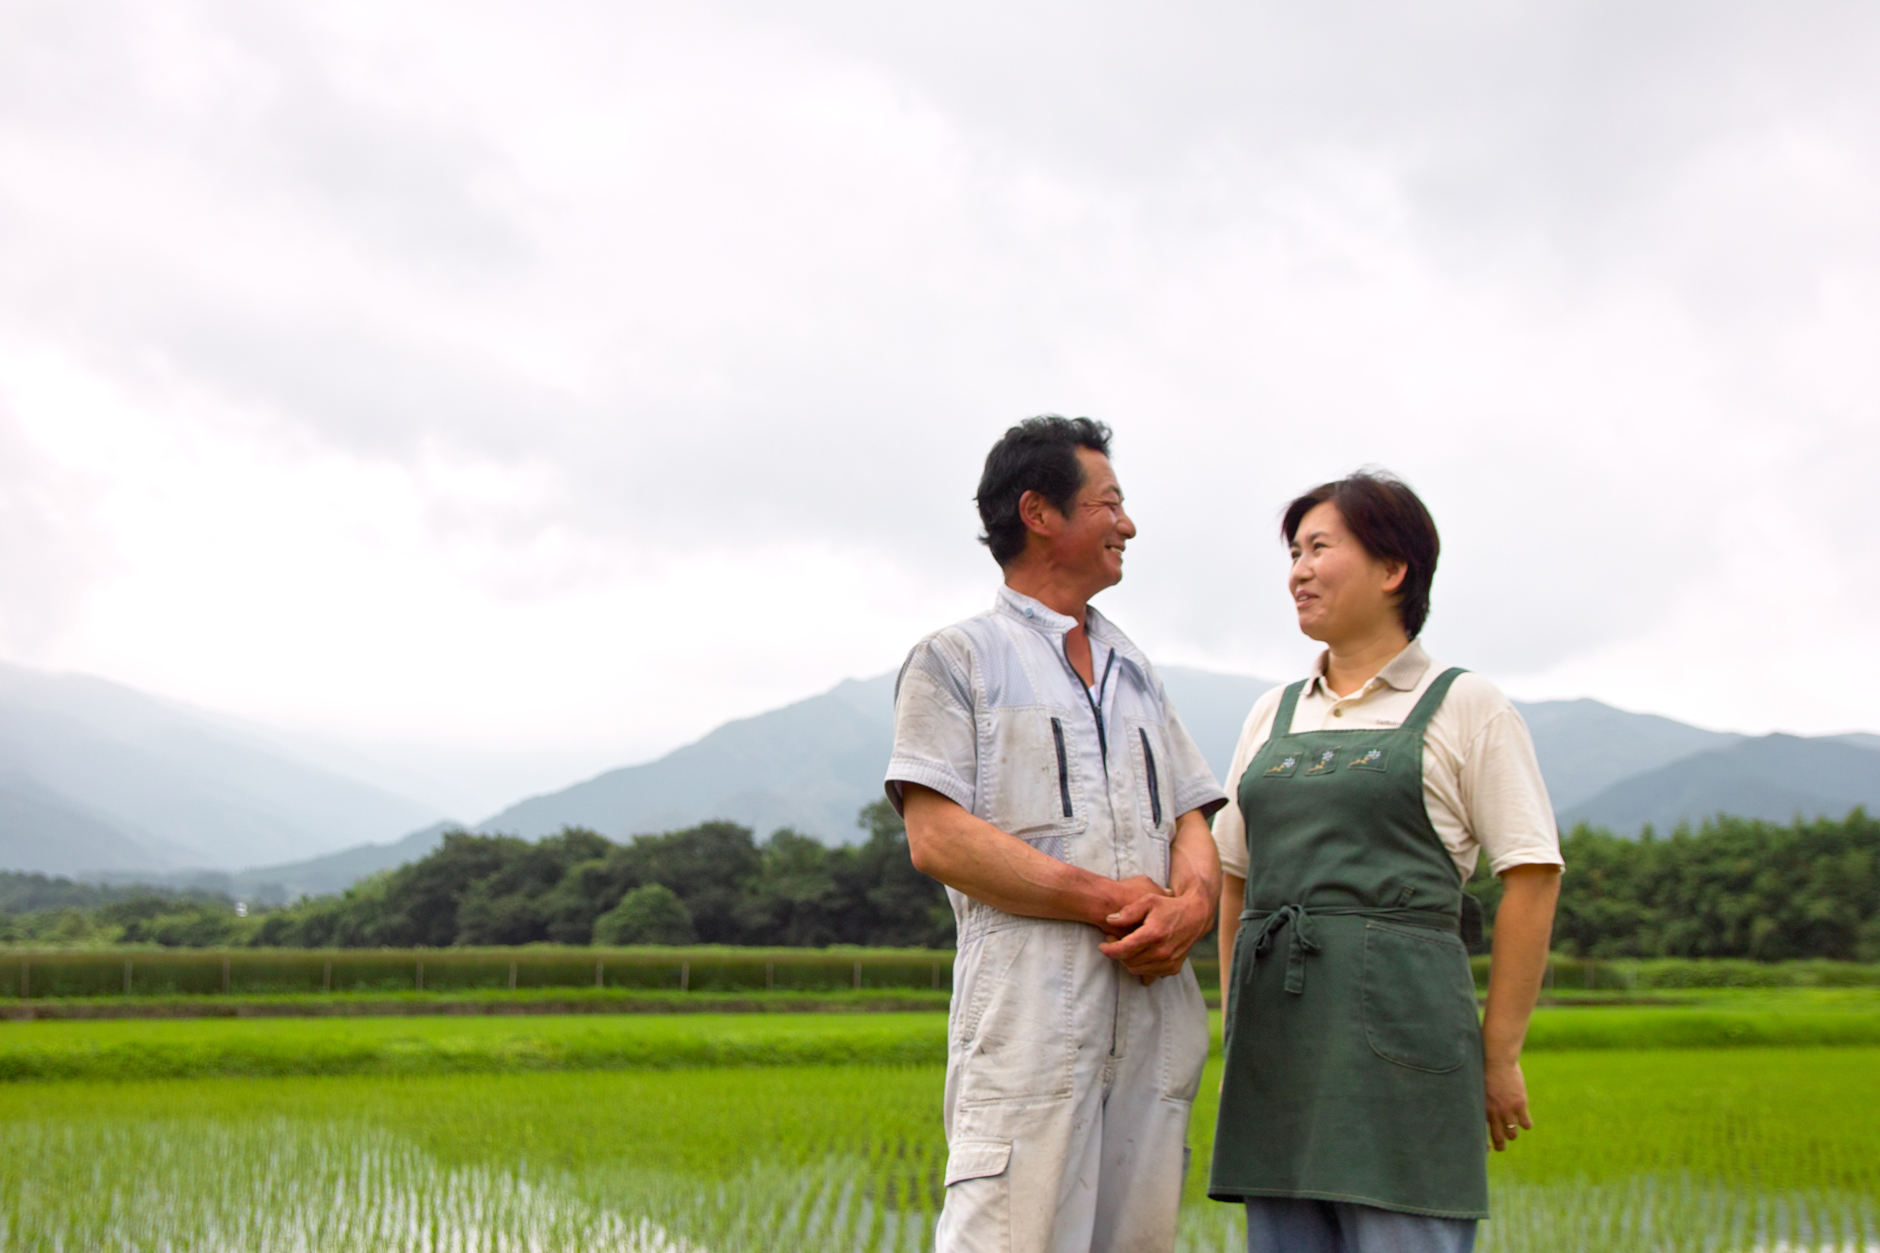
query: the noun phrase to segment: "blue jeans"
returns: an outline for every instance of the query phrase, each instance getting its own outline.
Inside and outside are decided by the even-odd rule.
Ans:
[[[1440,1218],[1397,1212],[1360,1204],[1296,1198],[1257,1198],[1246,1201],[1248,1253],[1472,1253],[1478,1220]]]

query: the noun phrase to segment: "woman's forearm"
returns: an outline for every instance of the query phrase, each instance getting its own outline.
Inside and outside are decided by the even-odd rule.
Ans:
[[[1219,957],[1219,973],[1222,997],[1222,1009],[1225,1014],[1228,1001],[1228,992],[1232,977],[1231,965],[1239,923],[1239,916],[1243,907],[1245,883],[1244,878],[1223,872],[1218,925]]]
[[[1518,1061],[1545,972],[1559,887],[1559,866],[1529,865],[1509,868],[1502,876],[1502,898],[1495,919],[1488,993],[1482,1031],[1485,1063],[1491,1067],[1512,1065]]]

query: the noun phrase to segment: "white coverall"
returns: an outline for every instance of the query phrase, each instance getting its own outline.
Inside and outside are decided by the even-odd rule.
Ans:
[[[1099,951],[1102,934],[1087,924],[1016,917],[950,890],[958,924],[945,1097],[946,1197],[937,1232],[937,1253],[1164,1253],[1172,1248],[1185,1166],[1187,1121],[1208,1048],[1206,1011],[1192,967],[1146,987]],[[897,683],[895,746],[886,785],[898,808],[903,781],[930,787],[998,828],[1069,864],[1118,880],[1143,873],[1166,886],[1175,819],[1191,809],[1211,811],[1226,800],[1146,660],[1130,641],[1092,609],[1087,624],[1098,682],[1087,689],[1067,662],[1063,637],[1076,623],[1027,596],[1002,587],[994,609],[929,636],[913,649]]]

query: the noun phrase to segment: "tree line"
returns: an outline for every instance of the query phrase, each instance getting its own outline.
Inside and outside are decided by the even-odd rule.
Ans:
[[[1581,824],[1563,838],[1564,877],[1554,932],[1553,950],[1567,956],[1594,958],[1739,958],[1767,961],[1813,958],[1880,962],[1880,821],[1857,809],[1841,820],[1823,819],[1786,825],[1724,816],[1662,837],[1648,825],[1636,840]],[[1480,872],[1470,886],[1492,918],[1500,883]]]
[[[0,874],[0,942],[5,944],[338,947],[564,944],[704,943],[799,946],[842,944],[950,947],[954,924],[943,888],[913,868],[899,816],[882,800],[862,811],[863,843],[833,848],[786,828],[760,842],[747,827],[720,821],[618,843],[577,827],[538,841],[454,832],[429,856],[360,882],[344,892],[237,917],[232,900],[214,893],[84,885],[41,875]],[[1595,958],[1724,957],[1771,961],[1805,958],[1880,961],[1880,822],[1857,809],[1846,818],[1784,825],[1725,817],[1661,837],[1649,828],[1636,840],[1580,825],[1562,839],[1566,863],[1553,947],[1563,955]],[[1483,871],[1470,885],[1492,919],[1500,885]]]
[[[814,946],[841,944],[946,947],[952,945],[953,917],[941,885],[914,870],[900,818],[884,799],[864,808],[859,820],[868,837],[857,845],[832,847],[786,827],[759,844],[749,827],[718,821],[619,843],[577,827],[537,841],[455,832],[429,855],[331,897],[314,898],[267,914],[252,934],[251,944],[296,947],[511,945],[545,941],[566,944],[716,944]]]

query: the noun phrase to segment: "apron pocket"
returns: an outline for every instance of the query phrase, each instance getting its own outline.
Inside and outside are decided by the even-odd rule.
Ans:
[[[1480,1035],[1466,954],[1454,934],[1417,928],[1391,927],[1372,922],[1365,929],[1362,981],[1363,1023],[1368,1044],[1378,1056],[1401,1066],[1433,1073],[1447,1073],[1461,1067],[1471,1046],[1480,1049]]]

